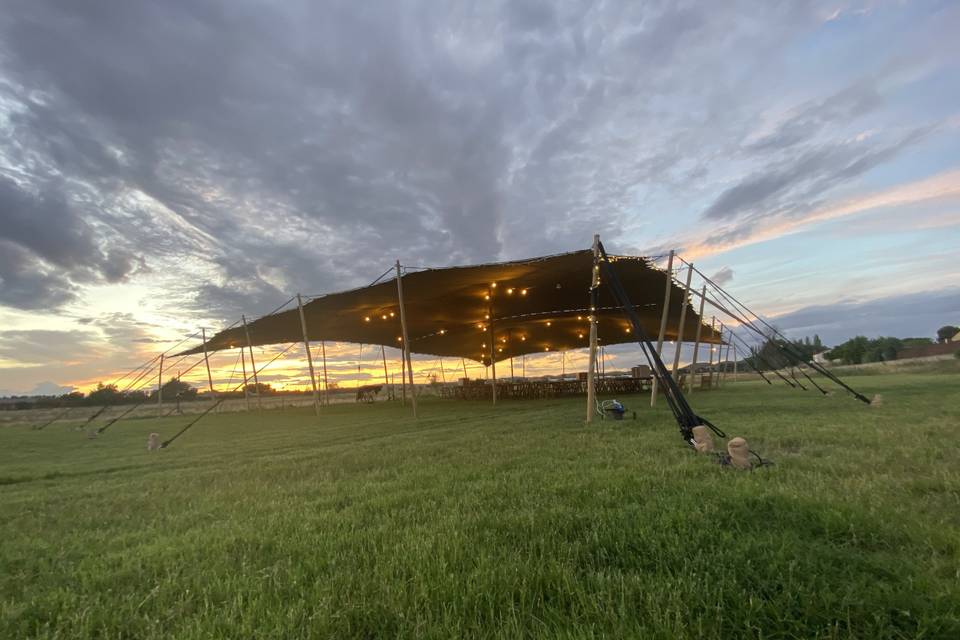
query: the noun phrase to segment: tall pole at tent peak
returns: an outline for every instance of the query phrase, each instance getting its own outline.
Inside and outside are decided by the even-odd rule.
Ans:
[[[662,358],[662,349],[668,320],[672,285],[672,274],[675,251],[670,249],[665,279],[666,283],[665,290],[663,308],[658,336],[657,349],[657,354]],[[657,394],[657,377],[654,376],[651,386],[651,398],[650,402],[651,406],[655,406]]]
[[[595,411],[595,380],[597,360],[597,349],[598,345],[596,309],[599,283],[599,250],[600,238],[596,233],[593,238],[593,261],[591,279],[589,325],[589,348],[587,382],[587,393],[586,424],[592,423]],[[525,374],[525,360],[524,362],[524,376]]]
[[[469,378],[467,371],[467,368],[465,362],[465,358],[461,358],[462,362],[462,366],[465,380],[468,380]]]
[[[693,382],[697,367],[701,336],[701,332],[703,324],[703,316],[705,301],[706,284],[702,286],[700,302],[693,354],[690,374],[688,378],[689,382],[688,387],[688,391],[692,394],[694,387]]]
[[[682,346],[683,338],[684,340],[685,319],[689,303],[689,297],[691,280],[694,269],[692,262],[689,266],[684,291],[684,298],[680,316],[673,365],[671,374],[676,382],[677,377]]]
[[[164,359],[164,354],[160,354],[160,358],[158,378],[158,406],[162,406],[162,396],[163,380],[162,382]]]
[[[258,411],[262,411],[261,392],[258,380],[258,374],[252,349],[252,342],[250,338],[247,322],[244,315],[242,315],[242,319],[251,363],[251,368],[253,376],[256,393]]]
[[[407,369],[406,367],[405,352],[402,345],[401,346],[401,406],[406,406],[406,401],[407,375],[406,373]]]
[[[309,342],[307,326],[302,301],[301,294],[297,293],[297,300],[301,325],[303,336],[303,341],[307,357],[313,396],[315,412],[318,417],[320,414],[320,403],[319,396],[311,350]]]
[[[488,314],[489,318],[490,350],[489,349],[492,376],[491,378],[492,404],[496,406],[497,398],[496,353],[496,340],[494,326],[494,310],[493,303],[495,295],[495,283],[490,287],[489,297]]]
[[[246,411],[249,412],[250,408],[248,384],[248,378],[246,368],[246,357],[244,348],[241,346],[241,359],[243,378],[243,392]]]
[[[442,356],[439,360],[440,369],[442,382],[444,385],[446,384],[444,367],[443,366],[443,361]]]
[[[329,394],[329,388],[328,381],[327,366],[325,350],[325,341],[321,339],[322,368],[323,366],[324,394],[324,402],[328,407],[330,403]]]
[[[396,260],[396,267],[398,298],[401,322],[402,336],[402,344],[406,365],[411,394],[411,399],[414,417],[417,420],[417,408],[411,359],[410,352],[410,345],[406,320],[403,292],[401,266],[399,260]]]

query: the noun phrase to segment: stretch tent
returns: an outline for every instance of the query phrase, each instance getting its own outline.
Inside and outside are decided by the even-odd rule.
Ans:
[[[592,251],[586,250],[519,261],[413,271],[402,275],[403,299],[411,352],[430,355],[462,357],[490,365],[491,355],[498,361],[527,354],[589,347],[589,292],[593,261]],[[402,337],[397,282],[395,278],[365,287],[317,297],[302,305],[309,339],[401,347]],[[658,336],[668,275],[642,257],[610,257],[648,336]],[[248,324],[249,343],[254,346],[296,342],[304,339],[298,308],[262,317]],[[601,285],[597,310],[599,343],[605,345],[636,342],[628,320],[607,289]],[[249,344],[243,325],[216,333],[207,343],[183,352],[189,354],[245,347]],[[685,291],[672,282],[665,340],[676,340]],[[688,309],[683,338],[692,342],[700,319],[692,305]],[[701,328],[701,343],[720,343],[720,335],[704,324]]]

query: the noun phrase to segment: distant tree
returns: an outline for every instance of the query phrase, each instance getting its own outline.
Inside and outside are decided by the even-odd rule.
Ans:
[[[98,405],[106,405],[119,404],[122,399],[122,395],[114,384],[104,385],[101,381],[95,390],[90,392],[87,396],[87,404]]]
[[[813,344],[812,346],[817,349],[818,349],[818,352],[823,349],[823,345],[820,338],[818,334],[815,334],[813,338]]]
[[[904,338],[901,340],[903,348],[917,347],[921,346],[925,346],[933,344],[935,342],[930,338]]]
[[[172,378],[163,385],[162,398],[164,402],[173,402],[177,400],[183,401],[196,400],[197,390],[190,385],[176,378]],[[157,392],[153,391],[149,397],[153,399],[157,398]]]
[[[266,383],[251,383],[246,386],[247,392],[254,395],[258,394],[263,396],[272,395],[276,393],[270,384]]]
[[[945,325],[937,330],[937,341],[940,343],[946,343],[955,335],[960,331],[959,327],[951,325]]]

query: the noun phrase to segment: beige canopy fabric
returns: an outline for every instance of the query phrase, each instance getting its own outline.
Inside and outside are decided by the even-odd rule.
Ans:
[[[412,353],[467,358],[489,365],[491,339],[495,340],[494,355],[497,361],[520,355],[589,347],[589,290],[593,260],[592,251],[588,250],[512,262],[421,270],[403,275],[404,304]],[[303,305],[309,340],[339,341],[401,347],[401,329],[396,280],[392,279],[371,286],[318,297]],[[658,336],[667,274],[653,267],[648,259],[637,257],[609,257],[649,336]],[[303,335],[297,307],[248,322],[250,341],[253,346],[302,341]],[[637,342],[628,320],[605,286],[601,283],[598,312],[598,337],[601,345]],[[219,332],[205,344],[208,352],[236,348],[247,345],[243,326]],[[682,288],[673,283],[665,340],[676,340],[684,296]],[[700,319],[693,305],[687,310],[684,339],[692,342]],[[703,325],[700,338],[703,343],[720,343],[720,335]],[[184,353],[202,353],[202,345]]]

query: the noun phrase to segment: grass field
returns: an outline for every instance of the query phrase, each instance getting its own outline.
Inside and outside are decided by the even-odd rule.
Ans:
[[[122,421],[95,441],[62,424],[37,432],[21,427],[0,428],[0,638],[41,638],[620,637],[667,638],[958,638],[960,630],[960,375],[910,373],[849,378],[867,394],[883,393],[884,405],[869,408],[840,393],[829,397],[750,382],[692,396],[696,409],[733,435],[742,435],[777,466],[750,473],[724,469],[684,447],[663,404],[651,411],[644,398],[623,398],[639,419],[583,426],[583,400],[475,404],[424,402],[419,423],[396,404],[331,407],[320,421],[305,410],[210,416],[165,451],[145,451],[149,431],[169,436],[183,424],[184,418]]]

